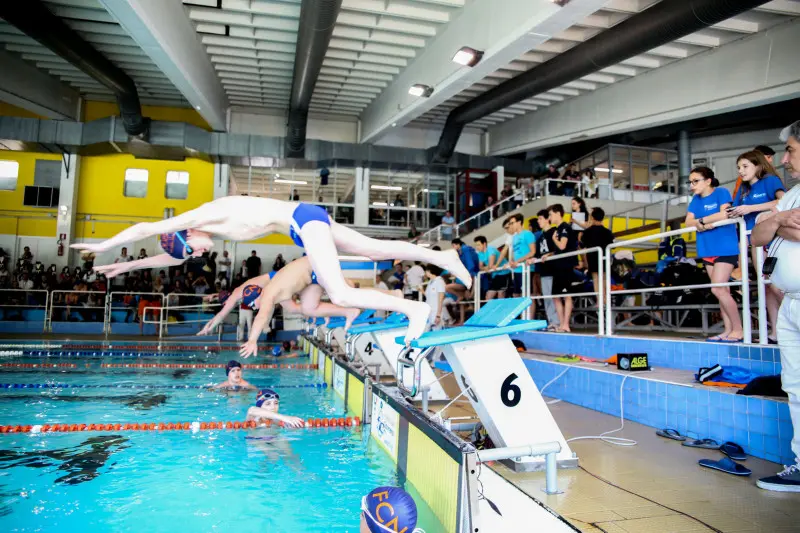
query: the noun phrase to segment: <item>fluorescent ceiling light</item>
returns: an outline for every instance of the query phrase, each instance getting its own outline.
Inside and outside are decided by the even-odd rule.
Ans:
[[[428,97],[433,93],[433,88],[427,85],[421,84],[415,84],[410,87],[408,92],[413,96],[420,97]]]
[[[418,206],[415,204],[410,204],[409,208],[410,207],[411,208],[415,208]]]
[[[426,193],[444,193],[444,191],[442,190],[430,190],[426,188],[421,190],[421,192]]]
[[[594,167],[595,172],[603,172],[608,173],[610,169],[603,167]],[[623,173],[623,170],[614,168],[615,169],[611,169],[611,172],[619,174]]]
[[[299,185],[305,185],[309,182],[300,180],[295,180],[279,179],[277,178],[273,181],[276,183],[288,184]]]
[[[382,207],[386,207],[389,205],[385,202],[374,202],[370,205]]]
[[[468,47],[463,47],[456,52],[457,53],[453,56],[452,61],[464,66],[473,67],[480,61],[484,53],[485,52]]]
[[[402,187],[396,186],[373,185],[372,186],[371,184],[371,189],[374,190],[398,191],[402,191]]]

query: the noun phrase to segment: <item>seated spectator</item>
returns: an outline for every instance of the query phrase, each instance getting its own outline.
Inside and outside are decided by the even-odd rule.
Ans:
[[[147,258],[148,256],[145,248],[141,248],[138,256],[137,259],[139,259],[139,260]]]
[[[707,167],[696,167],[690,174],[690,187],[694,195],[689,205],[686,220],[686,227],[697,227],[697,253],[705,266],[712,284],[727,283],[733,270],[738,264],[738,237],[735,225],[728,225],[716,228],[711,226],[716,222],[727,219],[727,208],[731,207],[732,199],[729,191],[719,185],[713,171]],[[724,324],[724,332],[706,340],[713,342],[722,342],[729,343],[742,342],[743,336],[742,324],[737,305],[731,294],[729,287],[714,287],[710,290],[718,300]]]
[[[421,233],[416,227],[414,223],[411,223],[409,228],[408,237],[409,240],[413,241],[418,238],[421,234]]]

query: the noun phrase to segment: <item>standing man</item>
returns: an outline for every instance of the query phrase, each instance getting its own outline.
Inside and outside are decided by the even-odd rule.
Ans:
[[[524,218],[522,214],[517,213],[510,217],[512,228],[514,232],[509,260],[509,264],[513,269],[512,279],[513,287],[513,296],[518,297],[522,295],[523,279],[523,273],[522,264],[535,256],[536,250],[536,240],[532,232],[524,228]],[[532,311],[535,312],[535,305]]]
[[[563,221],[564,211],[562,204],[554,204],[548,208],[550,224],[556,228],[553,236],[554,250],[556,256],[577,250],[577,236],[569,224]],[[553,294],[559,295],[571,292],[571,284],[575,277],[573,271],[577,263],[577,256],[573,256],[563,259],[553,259],[551,266],[553,270]],[[566,296],[562,298],[555,298],[556,310],[559,316],[560,332],[570,332],[570,324],[573,305],[572,296]]]
[[[762,489],[783,492],[800,492],[800,433],[800,274],[797,269],[800,259],[800,185],[796,185],[779,200],[774,212],[761,213],[751,235],[752,246],[762,246],[770,244],[764,267],[765,276],[769,276],[773,285],[785,293],[777,321],[778,344],[781,352],[782,377],[782,388],[788,394],[789,409],[793,427],[792,450],[795,455],[795,462],[776,475],[759,479],[756,484]],[[780,135],[781,141],[787,143],[782,163],[795,179],[800,178],[800,119],[783,130]]]
[[[424,269],[418,260],[405,274],[405,280],[410,289],[411,299],[416,300],[420,300],[420,291],[425,279],[425,273]]]
[[[604,257],[606,247],[614,241],[614,237],[611,231],[603,225],[605,214],[604,210],[599,207],[594,207],[591,212],[589,221],[591,225],[583,231],[582,238],[583,247],[587,249],[598,247],[602,250]],[[593,252],[586,254],[588,269],[593,281],[593,287],[595,292],[600,292],[599,286],[603,282],[599,278],[599,265],[598,256]],[[602,297],[598,295],[598,312],[602,312],[601,309],[603,304]]]
[[[115,259],[114,263],[121,263],[133,261],[133,257],[128,255],[128,252],[126,247],[121,248],[121,253],[119,257]],[[112,285],[117,288],[124,288],[128,276],[127,274],[123,276],[118,276],[111,281]]]
[[[453,236],[453,230],[455,226],[455,220],[450,211],[447,211],[442,219],[442,224],[441,235],[443,240],[448,241],[452,240]]]
[[[261,275],[261,261],[257,254],[258,253],[254,250],[251,251],[251,256],[247,258],[246,263],[247,271],[247,275],[248,279]]]
[[[481,280],[482,298],[489,300],[504,296],[509,282],[509,276],[508,271],[500,271],[484,275]],[[475,237],[474,241],[480,263],[480,271],[492,270],[505,265],[506,261],[500,262],[500,252],[494,247],[489,245],[486,237],[482,235]]]
[[[542,230],[541,238],[536,242],[536,257],[535,261],[539,263],[537,267],[537,272],[539,273],[543,297],[553,295],[553,262],[548,260],[553,256],[556,249],[553,239],[556,229],[550,224],[548,211],[544,209],[537,212],[537,217],[539,226]],[[548,322],[548,331],[557,331],[560,327],[559,316],[556,310],[555,303],[553,298],[548,298],[544,300],[545,310]]]
[[[226,279],[230,284],[231,280],[230,276],[231,264],[231,260],[229,256],[229,252],[225,249],[222,254],[222,258],[218,261],[219,269],[219,273],[224,273]]]

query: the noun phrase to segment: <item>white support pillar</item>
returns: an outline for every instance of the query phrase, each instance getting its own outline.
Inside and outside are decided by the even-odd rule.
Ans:
[[[230,165],[226,163],[215,163],[214,168],[214,178],[213,199],[217,199],[229,195],[230,169]]]
[[[504,166],[498,166],[492,170],[497,173],[497,179],[495,201],[499,201],[501,197],[501,192],[504,187]]]
[[[365,226],[369,225],[369,204],[370,182],[370,173],[369,168],[361,167],[357,167],[355,174],[354,205],[355,203],[354,224],[357,226]]]
[[[59,192],[59,204],[57,217],[56,242],[60,239],[63,252],[56,257],[56,264],[59,270],[65,266],[72,266],[71,255],[69,246],[73,242],[74,238],[79,176],[80,172],[80,156],[76,154],[63,154],[62,159]],[[76,251],[74,260],[79,262],[79,257]]]

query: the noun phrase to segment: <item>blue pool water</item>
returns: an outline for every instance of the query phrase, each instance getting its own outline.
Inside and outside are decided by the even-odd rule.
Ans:
[[[394,464],[362,428],[329,428],[294,430],[260,429],[189,432],[98,432],[55,434],[0,434],[0,530],[18,532],[48,531],[114,532],[184,532],[227,531],[268,533],[329,532],[358,532],[360,498],[375,486],[400,484]],[[70,357],[48,361],[77,363],[78,369],[58,371],[0,369],[0,424],[177,422],[245,420],[246,409],[254,403],[254,393],[224,393],[195,388],[173,389],[165,387],[217,383],[226,379],[222,369],[99,369],[100,359]],[[306,418],[354,416],[346,411],[341,398],[330,388],[296,386],[323,381],[316,370],[245,370],[244,378],[257,385],[279,385],[281,412]],[[198,362],[223,363],[236,356],[232,353],[145,359],[141,362]],[[418,496],[419,524],[427,533],[444,533],[443,528]],[[53,383],[100,385],[92,388],[69,387],[61,389],[1,388],[6,383],[32,384]],[[1,362],[42,362],[41,358],[3,357]],[[105,358],[102,362],[133,362],[129,357],[122,359]],[[154,385],[155,389],[133,389],[128,386]],[[292,361],[306,364],[307,358]]]

